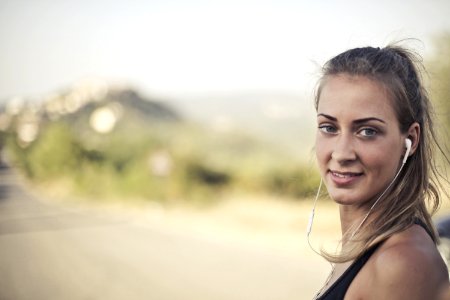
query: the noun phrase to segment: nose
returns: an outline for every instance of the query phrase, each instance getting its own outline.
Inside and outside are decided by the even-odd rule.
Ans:
[[[339,163],[342,164],[350,162],[356,160],[357,157],[352,139],[351,137],[343,136],[339,136],[336,140],[331,157]]]

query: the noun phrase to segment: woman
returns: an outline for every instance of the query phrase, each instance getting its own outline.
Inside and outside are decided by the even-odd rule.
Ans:
[[[322,251],[322,255],[334,265],[329,277],[314,299],[437,299],[448,284],[448,270],[436,247],[438,239],[425,203],[431,204],[431,213],[435,212],[439,204],[439,176],[434,161],[433,150],[436,143],[430,102],[421,81],[417,58],[405,49],[397,46],[389,46],[383,49],[369,47],[352,49],[336,56],[325,64],[316,97],[316,105],[318,128],[316,139],[316,154],[321,176],[330,196],[339,206],[342,236],[339,254],[332,254]]]

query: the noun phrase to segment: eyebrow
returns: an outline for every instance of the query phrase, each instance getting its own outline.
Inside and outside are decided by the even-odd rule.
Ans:
[[[366,117],[368,118],[364,118],[358,119],[353,121],[353,123],[359,124],[360,123],[364,123],[370,121],[377,121],[385,124],[387,123],[383,120],[375,117]],[[337,121],[337,118],[331,116],[326,114],[320,113],[316,115],[319,116],[317,117],[322,116],[333,121]]]

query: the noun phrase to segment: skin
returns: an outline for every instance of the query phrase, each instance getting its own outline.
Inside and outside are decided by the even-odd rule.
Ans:
[[[389,94],[382,84],[365,77],[358,77],[345,74],[328,77],[321,90],[317,112],[318,129],[316,139],[316,155],[321,174],[330,196],[339,206],[342,233],[346,233],[352,225],[357,224],[363,219],[376,199],[387,187],[399,169],[405,152],[405,138],[412,140],[411,155],[416,151],[419,141],[420,125],[414,122],[405,134],[400,131],[398,122]],[[396,234],[384,242],[364,266],[353,281],[344,299],[436,299],[440,288],[448,279],[447,269],[432,240],[422,227],[414,225],[404,231]],[[352,262],[336,265],[336,270],[328,285],[329,286],[340,276]]]

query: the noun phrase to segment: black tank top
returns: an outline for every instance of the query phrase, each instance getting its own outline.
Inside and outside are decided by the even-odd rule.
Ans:
[[[348,267],[345,271],[328,289],[325,293],[320,296],[317,300],[340,300],[344,299],[346,293],[349,287],[353,280],[365,264],[373,254],[383,242],[380,242],[367,250]],[[431,236],[429,229],[427,227],[421,220],[417,219],[414,223],[424,228],[427,233]]]

